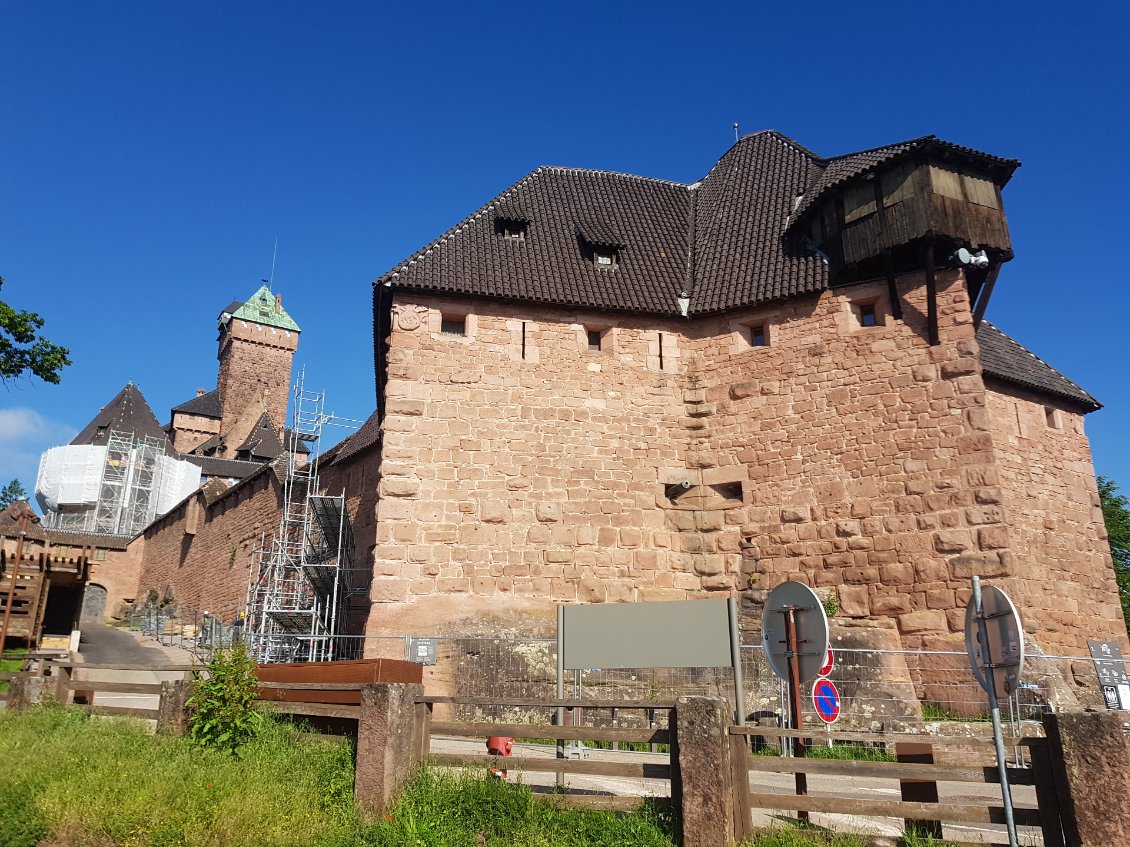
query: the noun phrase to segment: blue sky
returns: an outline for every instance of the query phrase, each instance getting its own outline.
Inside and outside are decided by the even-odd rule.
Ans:
[[[215,384],[215,317],[230,300],[249,297],[269,274],[276,235],[279,243],[274,285],[304,331],[296,362],[339,414],[363,419],[374,407],[370,281],[539,164],[617,170],[688,182],[700,178],[732,142],[735,120],[743,133],[774,127],[822,154],[833,155],[929,133],[1024,162],[1004,194],[1017,258],[1003,269],[988,317],[1106,403],[1087,420],[1098,470],[1130,487],[1130,453],[1127,449],[1125,203],[1130,187],[1120,160],[1128,125],[1125,59],[1130,17],[1125,5],[1026,3],[587,4],[147,3],[0,2],[4,50],[0,76],[0,272],[6,279],[0,298],[46,317],[46,336],[71,348],[74,361],[59,386],[24,380],[0,389],[0,483],[17,475],[31,490],[39,453],[80,429],[129,379],[137,383],[163,423],[170,407]]]

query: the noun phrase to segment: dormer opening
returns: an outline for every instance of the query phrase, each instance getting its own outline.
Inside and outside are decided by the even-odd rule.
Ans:
[[[576,224],[576,233],[582,256],[596,268],[603,270],[612,270],[617,267],[624,241],[608,223],[587,221]]]
[[[524,242],[528,232],[529,221],[515,216],[495,216],[495,233],[504,240],[510,242]]]

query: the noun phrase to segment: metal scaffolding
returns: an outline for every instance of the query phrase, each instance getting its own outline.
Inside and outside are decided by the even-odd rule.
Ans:
[[[109,433],[99,478],[93,478],[97,485],[97,495],[95,501],[79,507],[63,507],[56,511],[45,510],[44,521],[47,526],[60,530],[132,537],[153,521],[157,514],[159,495],[162,489],[162,459],[166,454],[161,439],[113,430]],[[69,448],[94,451],[100,448]]]
[[[326,661],[348,657],[335,639],[344,625],[348,600],[363,583],[354,562],[353,536],[346,506],[345,492],[335,496],[321,493],[318,476],[319,450],[324,426],[355,428],[361,423],[326,413],[324,393],[306,390],[302,371],[292,390],[293,424],[287,440],[287,466],[279,527],[276,536],[264,539],[257,551],[249,582],[245,630],[250,649],[257,662]]]

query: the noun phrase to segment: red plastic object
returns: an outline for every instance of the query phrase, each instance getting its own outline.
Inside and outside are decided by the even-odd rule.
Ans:
[[[486,742],[488,754],[507,757],[512,755],[512,749],[514,741],[513,737],[503,736],[493,736],[488,738]]]

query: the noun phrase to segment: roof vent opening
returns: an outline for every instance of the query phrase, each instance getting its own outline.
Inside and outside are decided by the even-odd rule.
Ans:
[[[615,269],[620,259],[620,253],[625,241],[611,226],[602,222],[587,221],[576,224],[576,233],[583,257],[599,269],[608,270]]]
[[[495,234],[508,241],[517,242],[523,242],[527,235],[529,222],[523,218],[517,217],[496,216],[494,222]]]

